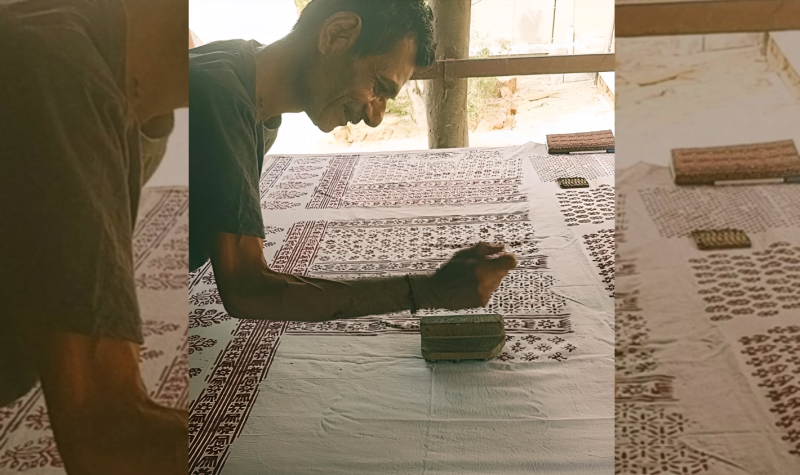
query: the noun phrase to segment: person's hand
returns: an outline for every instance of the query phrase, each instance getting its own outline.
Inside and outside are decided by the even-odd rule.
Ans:
[[[510,269],[516,268],[517,262],[514,255],[502,253],[504,245],[481,242],[470,248],[459,251],[443,266],[432,275],[423,277],[414,277],[414,286],[420,308],[443,308],[455,310],[485,306]]]

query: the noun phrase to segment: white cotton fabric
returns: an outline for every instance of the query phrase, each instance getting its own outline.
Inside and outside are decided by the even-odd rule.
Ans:
[[[769,316],[751,314],[735,315],[732,319],[713,321],[711,316],[727,314],[708,312],[711,305],[725,304],[731,308],[752,308],[752,303],[738,303],[728,298],[718,302],[703,299],[723,292],[701,292],[727,281],[715,276],[727,271],[722,264],[710,265],[711,269],[694,269],[692,259],[720,260],[736,256],[730,263],[750,259],[777,243],[785,243],[786,247],[800,246],[800,227],[788,224],[800,215],[800,211],[784,206],[784,225],[762,229],[756,220],[740,220],[744,210],[731,207],[711,207],[698,200],[694,209],[663,208],[657,213],[651,213],[642,199],[643,191],[657,188],[690,193],[694,190],[724,193],[733,203],[734,194],[748,191],[741,187],[677,187],[672,183],[668,168],[640,163],[624,171],[618,179],[618,193],[624,196],[624,206],[617,211],[626,215],[625,240],[617,243],[620,262],[635,260],[636,274],[618,278],[618,291],[635,294],[649,333],[646,349],[652,350],[657,367],[645,373],[673,376],[674,400],[662,405],[682,415],[685,421],[682,432],[670,434],[675,444],[707,462],[707,467],[695,473],[737,475],[796,474],[800,465],[800,455],[790,453],[795,445],[788,440],[790,431],[800,428],[798,422],[785,428],[778,425],[780,413],[775,410],[777,401],[789,405],[788,414],[800,415],[800,405],[791,410],[791,395],[781,396],[772,401],[768,394],[797,384],[797,357],[800,353],[800,339],[790,339],[773,349],[764,346],[754,354],[746,353],[748,345],[741,339],[760,335],[771,336],[774,328],[796,327],[797,331],[785,335],[800,335],[800,305],[792,308],[777,307],[777,314]],[[684,219],[694,219],[698,228],[715,222],[745,229],[752,242],[752,249],[700,251],[688,236],[665,237],[667,226]],[[756,215],[763,215],[785,205],[787,199],[800,200],[800,185],[755,185],[748,188],[768,196],[768,200],[748,205],[758,207]],[[746,282],[738,266],[728,281],[744,284],[736,289],[759,285],[768,296],[764,301],[776,303],[778,294],[772,291],[765,271],[774,268],[758,264],[752,267],[760,272],[758,281]],[[765,383],[775,377],[759,375],[759,370],[781,372],[790,377],[788,382],[766,388]],[[779,274],[797,289],[800,273]],[[754,365],[752,359],[769,355],[778,359]],[[715,283],[701,284],[704,278],[716,278]],[[693,465],[685,461],[674,463],[676,467]],[[753,299],[752,292],[741,298]],[[623,470],[622,474],[641,473]],[[622,313],[617,312],[618,325]]]

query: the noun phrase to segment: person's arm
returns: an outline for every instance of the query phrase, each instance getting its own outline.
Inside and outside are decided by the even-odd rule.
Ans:
[[[262,240],[256,237],[219,233],[215,237],[211,252],[211,259],[220,295],[227,312],[236,318],[290,321],[322,321],[388,313],[412,309],[415,305],[419,308],[445,308],[453,310],[485,306],[507,272],[516,266],[516,258],[510,254],[503,254],[495,258],[485,257],[501,252],[504,246],[482,243],[456,253],[452,259],[434,274],[412,276],[413,294],[405,276],[344,281],[337,281],[278,273],[268,268],[262,252]]]

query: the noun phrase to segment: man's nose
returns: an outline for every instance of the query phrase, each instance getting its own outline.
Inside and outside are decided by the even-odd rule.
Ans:
[[[366,104],[364,113],[365,117],[365,123],[371,127],[377,127],[382,121],[386,107],[386,100],[381,98],[376,98]]]

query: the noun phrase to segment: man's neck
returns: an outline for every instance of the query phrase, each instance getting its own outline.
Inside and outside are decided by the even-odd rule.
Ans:
[[[296,96],[296,86],[295,82],[302,79],[299,69],[303,63],[300,48],[288,36],[263,48],[256,55],[256,102],[259,118],[264,121],[284,113],[291,113],[302,112],[303,108]]]
[[[139,120],[143,123],[155,117],[170,113],[177,108],[188,106],[188,48],[187,44],[188,24],[188,0],[125,0],[127,15],[127,50],[128,96]]]

